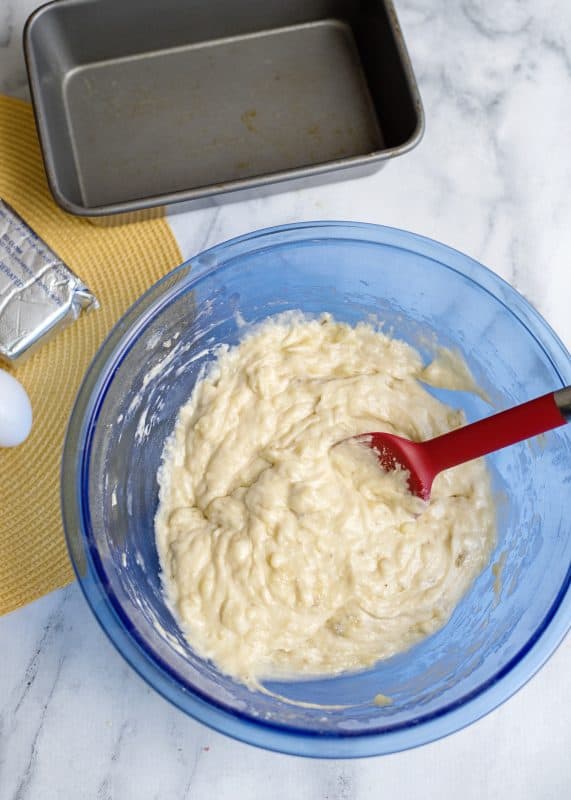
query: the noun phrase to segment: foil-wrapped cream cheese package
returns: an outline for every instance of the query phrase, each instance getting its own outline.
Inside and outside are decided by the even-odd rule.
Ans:
[[[7,203],[0,198],[0,357],[11,362],[29,353],[47,337],[78,318],[84,311],[97,308],[98,303],[94,295],[85,285]]]

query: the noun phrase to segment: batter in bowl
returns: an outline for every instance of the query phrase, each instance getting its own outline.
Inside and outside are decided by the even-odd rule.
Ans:
[[[446,384],[446,365],[425,369],[416,350],[364,323],[353,327],[326,316],[314,321],[300,316],[266,321],[233,349],[223,348],[206,376],[197,383],[188,404],[182,407],[159,473],[160,501],[156,519],[156,536],[165,593],[193,649],[227,673],[254,687],[262,678],[322,675],[363,668],[405,649],[443,625],[466,590],[487,563],[495,540],[495,514],[488,472],[481,459],[438,475],[428,504],[407,492],[406,472],[382,473],[372,450],[342,439],[371,430],[388,431],[416,440],[428,439],[463,424],[463,415],[433,398],[422,384],[436,371],[440,387]],[[457,375],[450,373],[449,387],[460,388]]]

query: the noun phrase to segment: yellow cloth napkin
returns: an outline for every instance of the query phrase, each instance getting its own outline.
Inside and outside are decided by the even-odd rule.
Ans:
[[[26,443],[13,449],[0,449],[0,614],[10,611],[72,580],[73,576],[63,535],[60,510],[60,464],[64,434],[74,399],[85,370],[108,331],[127,308],[154,282],[181,261],[181,254],[166,220],[160,219],[118,227],[101,227],[67,214],[55,205],[47,186],[31,106],[19,100],[0,96],[0,194],[82,279],[98,298],[101,308],[85,315],[45,344],[21,364],[8,367],[27,389],[32,402],[34,418],[32,432]]]

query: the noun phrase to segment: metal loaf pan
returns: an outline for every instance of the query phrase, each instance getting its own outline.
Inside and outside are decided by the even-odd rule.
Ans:
[[[410,150],[422,138],[423,113],[416,83],[392,4],[383,0],[160,0],[57,0],[38,9],[28,20],[23,39],[30,85],[48,181],[56,201],[70,213],[94,218],[150,212],[169,205],[262,186],[349,168],[374,171],[387,159]],[[344,170],[336,178],[354,176]]]

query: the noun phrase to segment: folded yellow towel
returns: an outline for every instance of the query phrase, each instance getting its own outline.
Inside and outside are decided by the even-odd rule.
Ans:
[[[127,308],[154,282],[181,261],[181,254],[166,220],[160,219],[118,227],[100,227],[66,214],[55,205],[47,187],[31,107],[22,101],[0,96],[0,194],[82,279],[98,298],[101,308],[84,316],[49,341],[21,364],[16,364],[12,372],[27,389],[32,402],[34,417],[32,433],[26,443],[14,449],[0,449],[0,614],[14,609],[70,581],[73,577],[63,535],[60,508],[60,464],[64,434],[74,399],[85,370],[108,331]]]

